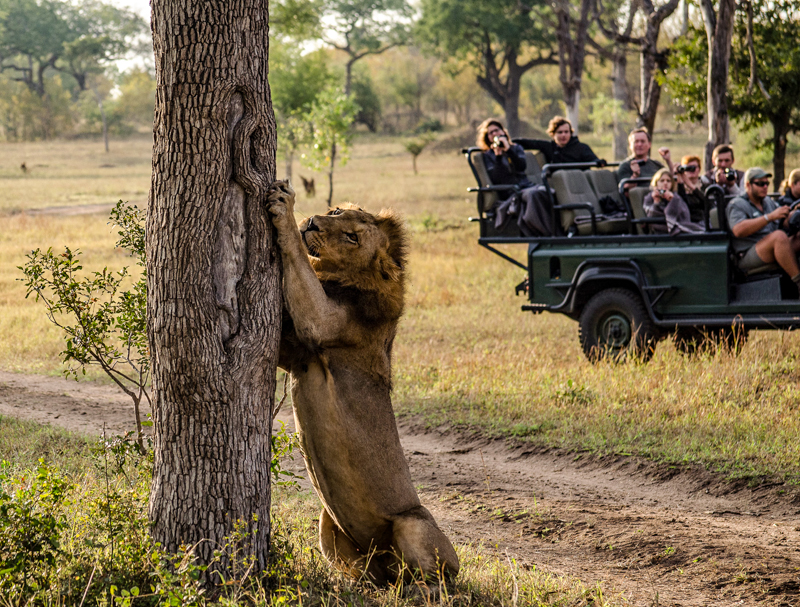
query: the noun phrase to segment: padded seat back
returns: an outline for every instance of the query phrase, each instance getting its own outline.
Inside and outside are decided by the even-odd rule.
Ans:
[[[646,187],[635,187],[628,190],[628,197],[633,215],[633,219],[642,219],[646,217],[646,214],[643,208],[643,201],[650,189]],[[637,224],[637,232],[641,234],[645,233],[646,228],[646,224]]]
[[[542,185],[543,181],[541,175],[542,160],[544,160],[544,155],[537,151],[525,151],[526,163],[526,174],[531,183],[538,185]]]
[[[622,202],[620,197],[618,185],[615,175],[612,171],[605,169],[597,170],[586,170],[585,174],[598,199],[608,196],[612,198],[618,202]]]
[[[562,205],[568,204],[591,203],[597,215],[601,213],[597,196],[591,187],[588,180],[583,171],[575,169],[557,170],[549,179],[549,184],[555,192],[557,204]],[[590,211],[583,209],[575,210],[561,210],[561,222],[562,228],[566,232],[575,221],[575,217],[590,216]]]
[[[492,184],[485,166],[483,158],[483,152],[480,150],[475,150],[470,153],[470,158],[473,164],[479,187],[491,186]],[[478,194],[479,210],[483,212],[488,211],[494,206],[498,199],[498,194],[495,192],[484,192]]]

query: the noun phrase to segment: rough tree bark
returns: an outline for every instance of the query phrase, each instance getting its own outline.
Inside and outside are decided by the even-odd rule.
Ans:
[[[658,50],[658,41],[661,26],[664,20],[675,12],[681,0],[670,0],[657,9],[651,0],[641,0],[642,8],[645,19],[645,29],[640,48],[640,92],[639,115],[637,126],[646,126],[651,134],[654,130],[662,86],[657,77],[658,73],[663,73],[666,67],[666,55]]]
[[[534,67],[541,65],[554,65],[557,61],[552,52],[546,57],[532,59],[523,64],[519,64],[517,51],[511,47],[506,48],[504,54],[504,61],[498,66],[497,57],[492,48],[491,40],[487,33],[483,51],[484,74],[477,76],[477,82],[494,100],[504,108],[507,130],[514,136],[520,136],[519,102],[521,79],[526,72]],[[505,66],[505,77],[500,73]]]
[[[579,120],[579,108],[582,78],[586,53],[586,46],[588,38],[588,28],[590,24],[590,13],[595,0],[580,0],[578,19],[574,21],[571,13],[572,7],[570,0],[556,0],[553,5],[556,22],[555,28],[559,57],[559,76],[565,100],[567,118],[571,123],[576,135],[578,134]]]
[[[594,19],[605,38],[611,41],[612,45],[608,47],[597,43],[590,37],[587,42],[603,57],[612,61],[612,88],[614,101],[612,155],[614,160],[621,160],[628,156],[628,137],[629,125],[623,119],[624,112],[632,109],[632,97],[627,80],[628,53],[634,43],[640,46],[641,40],[632,37],[632,33],[635,17],[639,7],[637,2],[630,2],[625,10],[627,11],[624,21],[620,20],[623,14],[611,8],[604,8],[600,0],[596,0],[593,7]]]
[[[712,165],[711,158],[714,147],[720,144],[730,142],[730,128],[727,101],[727,83],[736,0],[719,0],[719,11],[715,11],[713,0],[702,0],[701,6],[708,42],[708,54],[707,110],[709,125],[708,140],[705,147],[705,165],[707,170]]]
[[[255,570],[267,564],[270,534],[270,435],[281,312],[280,270],[264,200],[266,189],[275,177],[275,126],[268,83],[268,0],[242,0],[232,3],[185,0],[152,0],[152,23],[157,81],[152,178],[147,224],[148,330],[153,369],[155,458],[149,513],[153,538],[173,553],[183,544],[194,545],[199,559],[207,564],[240,519],[246,534],[238,547],[255,558]],[[225,571],[231,564],[224,561],[211,568]]]
[[[612,153],[614,161],[625,159],[628,154],[628,129],[622,118],[623,112],[629,108],[629,93],[626,75],[627,69],[627,55],[624,48],[615,50],[612,60],[612,87],[614,103]]]

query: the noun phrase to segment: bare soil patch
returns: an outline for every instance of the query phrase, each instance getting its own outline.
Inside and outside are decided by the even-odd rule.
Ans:
[[[479,544],[517,561],[523,567],[579,578],[589,585],[601,580],[608,592],[622,593],[632,605],[657,606],[757,605],[800,606],[800,492],[797,487],[769,483],[755,487],[726,481],[698,467],[668,467],[629,457],[597,458],[484,437],[447,428],[427,429],[413,420],[402,419],[399,424],[401,438],[422,500],[454,542]],[[47,423],[85,434],[120,433],[133,427],[131,404],[115,387],[55,378],[0,372],[0,414]],[[279,419],[292,426],[291,411],[282,411]],[[303,465],[299,459],[286,465],[299,473]]]

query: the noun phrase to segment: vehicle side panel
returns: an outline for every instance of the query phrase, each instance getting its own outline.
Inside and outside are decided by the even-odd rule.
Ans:
[[[716,241],[663,239],[662,241],[560,245],[541,244],[531,252],[529,260],[532,286],[528,294],[532,303],[559,306],[570,291],[569,287],[575,282],[577,289],[576,297],[582,297],[580,292],[590,280],[589,275],[581,279],[580,275],[592,268],[594,262],[607,264],[598,275],[613,273],[619,282],[630,276],[631,287],[635,289],[641,286],[671,287],[660,292],[649,292],[650,300],[655,302],[653,308],[657,316],[708,314],[720,314],[728,312],[728,257],[726,241]],[[640,268],[645,285],[635,285],[635,272],[631,272],[632,262]],[[615,258],[620,260],[620,272],[613,269]]]

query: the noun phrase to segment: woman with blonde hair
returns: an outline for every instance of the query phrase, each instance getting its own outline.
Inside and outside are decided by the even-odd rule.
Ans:
[[[780,190],[783,194],[777,201],[780,205],[791,206],[800,200],[800,169],[794,169],[789,175],[781,184]]]
[[[691,220],[689,208],[686,203],[677,192],[677,183],[668,168],[662,168],[656,172],[651,181],[651,190],[644,199],[643,205],[646,216],[655,218],[662,217],[666,218],[666,224],[650,224],[650,233],[658,233],[676,235],[683,233],[700,233],[704,231],[704,226]]]
[[[577,136],[575,136],[571,122],[563,116],[555,116],[550,121],[546,132],[552,138],[548,140],[528,139],[517,139],[518,143],[525,149],[537,150],[543,153],[548,164],[594,162],[599,160],[595,154],[589,146],[579,141]]]

